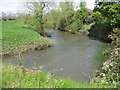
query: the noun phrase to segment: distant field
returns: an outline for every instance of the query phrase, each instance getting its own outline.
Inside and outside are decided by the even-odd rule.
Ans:
[[[10,21],[3,21],[2,24],[2,45],[3,51],[2,49],[3,54],[8,54],[6,55],[12,54],[16,52],[18,52],[18,50],[23,51],[27,50],[27,48],[28,50],[30,46],[33,47],[37,47],[41,48],[46,47],[49,45],[49,39],[45,38],[41,36],[36,32],[29,28],[21,22],[17,20],[14,20]]]

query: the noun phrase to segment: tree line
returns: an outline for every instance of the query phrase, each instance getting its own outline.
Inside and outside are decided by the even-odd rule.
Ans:
[[[6,21],[7,20],[14,20],[18,19],[22,17],[22,14],[20,13],[14,13],[10,12],[6,13],[7,12],[1,12],[1,16],[0,20]]]
[[[2,18],[3,20],[7,20],[6,18],[11,19],[9,20],[16,19],[16,17],[20,18],[23,23],[24,21],[24,24],[32,26],[41,36],[46,36],[50,29],[57,29],[68,32],[68,31],[72,33],[78,33],[81,31],[89,31],[89,36],[91,36],[96,37],[109,42],[111,39],[107,36],[111,33],[112,33],[115,28],[120,28],[120,2],[117,0],[116,0],[113,2],[106,2],[103,0],[105,2],[96,1],[95,3],[96,5],[94,9],[92,10],[91,10],[86,7],[86,3],[85,1],[81,1],[78,5],[75,5],[75,2],[67,2],[67,0],[66,0],[63,2],[44,2],[44,0],[40,2],[35,2],[35,0],[32,1],[34,2],[23,2],[26,11],[24,14],[20,14],[14,15],[15,14],[7,15],[3,12],[2,14]],[[75,9],[76,6],[80,8],[79,9]]]
[[[74,33],[75,32],[79,31],[84,26],[82,25],[89,24],[93,23],[93,21],[92,17],[93,13],[91,9],[86,8],[86,2],[82,2],[79,4],[79,8],[81,9],[75,10],[74,2],[68,2],[66,1],[64,2],[55,3],[51,2],[29,2],[25,3],[25,5],[27,8],[29,12],[22,17],[23,22],[26,24],[32,25],[37,31],[39,33],[43,36],[45,36],[45,34],[48,30],[52,28],[54,29],[58,29],[66,31],[70,31]],[[57,9],[56,7],[55,5],[57,5]]]
[[[119,25],[120,21],[120,5],[119,1],[116,0],[115,2],[102,2],[96,1],[96,5],[93,11],[87,8],[86,7],[86,2],[84,1],[80,2],[79,7],[79,9],[75,10],[75,7],[74,2],[66,2],[68,1],[56,3],[52,2],[29,2],[25,3],[25,5],[27,8],[29,12],[22,17],[25,24],[28,24],[33,26],[36,30],[39,33],[43,36],[45,36],[46,32],[48,32],[51,28],[55,29],[59,29],[65,31],[69,31],[73,33],[79,32],[90,25],[91,27],[92,28],[87,28],[90,33],[89,35],[92,36],[97,37],[104,40],[110,41],[110,38],[109,40],[108,35],[112,32],[114,28],[120,27]],[[56,7],[57,4],[57,9]]]

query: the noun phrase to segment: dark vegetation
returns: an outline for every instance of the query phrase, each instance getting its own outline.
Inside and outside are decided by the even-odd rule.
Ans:
[[[99,75],[98,76],[97,78],[93,79],[94,80],[90,82],[95,84],[93,85],[104,85],[108,87],[112,87],[111,86],[115,87],[120,88],[120,29],[117,28],[112,31],[115,32],[109,35],[110,39],[112,39],[112,44],[114,45],[114,49],[112,49],[111,53],[109,53],[110,55],[109,59],[105,62],[104,61],[102,69],[97,71]],[[109,51],[107,51],[108,54]]]
[[[90,36],[93,36],[106,41],[108,42],[112,41],[112,45],[115,47],[108,50],[106,50],[107,55],[110,55],[108,60],[107,61],[103,63],[103,66],[101,70],[98,70],[98,74],[99,74],[97,78],[93,79],[94,80],[90,82],[95,84],[93,85],[104,85],[108,87],[112,87],[111,86],[115,87],[120,88],[120,2],[96,2],[96,6],[93,11],[94,11],[94,15],[93,16],[95,24],[93,25],[89,31],[90,32]]]
[[[120,3],[116,2],[117,3],[113,2],[96,2],[96,6],[93,11],[94,11],[94,13],[93,18],[95,23],[91,28],[89,31],[91,33],[88,35],[99,38],[100,39],[107,40],[105,41],[109,42],[112,40],[107,36],[111,33],[113,33],[113,29],[116,28],[120,28]]]

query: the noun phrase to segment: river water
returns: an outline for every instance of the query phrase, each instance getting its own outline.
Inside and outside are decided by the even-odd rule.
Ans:
[[[32,67],[34,63],[36,64],[38,68],[40,68],[48,73],[52,72],[57,76],[64,78],[70,78],[77,81],[85,81],[87,82],[92,79],[96,75],[95,71],[99,68],[100,68],[103,62],[96,59],[103,59],[100,57],[101,53],[109,46],[105,43],[101,42],[97,40],[94,40],[84,35],[77,35],[71,34],[67,32],[63,32],[56,30],[55,31],[51,30],[52,36],[50,39],[50,40],[54,40],[55,43],[53,47],[47,48],[43,50],[34,51],[30,53],[23,54],[24,60],[23,58],[24,65],[25,63],[25,68],[32,69]],[[17,60],[17,58],[15,57],[6,57],[8,58],[4,58],[3,61],[8,61],[9,63],[16,64]]]

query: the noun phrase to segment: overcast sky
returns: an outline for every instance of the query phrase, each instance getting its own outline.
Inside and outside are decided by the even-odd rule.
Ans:
[[[17,13],[18,9],[18,6],[20,9],[20,4],[21,0],[0,0],[0,13],[3,12],[10,12],[10,11],[14,13]],[[92,9],[94,8],[95,4],[95,0],[85,0],[87,4],[87,8]],[[74,1],[79,3],[81,0],[74,0]],[[54,1],[55,1],[56,0],[54,0]]]

